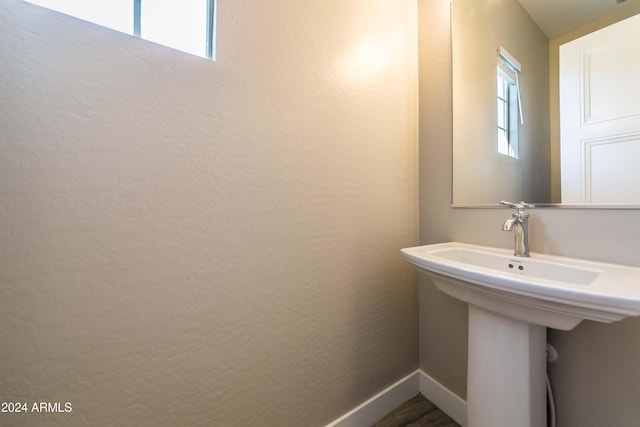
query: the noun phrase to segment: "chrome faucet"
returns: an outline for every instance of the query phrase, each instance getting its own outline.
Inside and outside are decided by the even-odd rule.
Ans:
[[[517,211],[504,221],[502,228],[503,231],[514,231],[515,245],[514,255],[521,257],[529,257],[528,226],[528,222],[529,214],[525,212],[525,208],[533,208],[534,206],[522,201],[516,204],[511,202],[501,201],[500,204],[511,207],[516,209]]]

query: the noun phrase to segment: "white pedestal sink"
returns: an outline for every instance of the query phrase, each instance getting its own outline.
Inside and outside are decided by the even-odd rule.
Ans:
[[[410,263],[431,276],[435,285],[444,292],[469,304],[469,342],[467,396],[467,427],[546,427],[546,389],[545,385],[546,327],[569,331],[586,319],[602,322],[613,322],[627,317],[640,315],[640,268],[533,253],[527,258],[514,257],[509,250],[452,242],[402,249],[402,254]]]

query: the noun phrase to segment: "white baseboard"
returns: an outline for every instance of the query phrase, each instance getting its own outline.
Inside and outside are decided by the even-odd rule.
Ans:
[[[419,370],[398,381],[341,417],[326,426],[329,427],[367,427],[378,421],[387,414],[404,402],[416,395],[419,391]]]
[[[418,369],[374,396],[349,412],[327,425],[326,427],[366,427],[370,426],[400,405],[414,396],[418,393],[422,394],[463,427],[466,425],[466,402],[427,374]]]
[[[419,370],[419,387],[421,394],[436,405],[440,409],[455,421],[462,426],[466,426],[466,401],[421,370]]]

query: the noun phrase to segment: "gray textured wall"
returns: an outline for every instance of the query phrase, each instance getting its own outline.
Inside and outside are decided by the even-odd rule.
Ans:
[[[15,0],[2,0],[0,12],[0,401],[72,403],[71,414],[0,414],[0,425],[25,426],[187,426],[309,426],[326,424],[417,368],[417,275],[399,256],[399,249],[417,243],[417,113],[416,2],[385,0],[372,5],[364,0],[320,2],[238,0],[218,4],[218,59],[214,63],[108,30]]]
[[[456,240],[464,242],[509,248],[513,243],[513,235],[500,231],[500,225],[509,212],[503,209],[451,209],[451,92],[449,0],[419,0],[420,123],[420,239],[423,244]],[[551,366],[551,379],[557,399],[558,425],[564,427],[637,426],[640,418],[640,367],[640,319],[628,319],[619,323],[603,324],[584,322],[571,332],[549,331],[549,339],[560,352],[560,360]],[[531,244],[533,251],[640,266],[640,210],[598,210],[542,209],[533,211],[530,221]],[[420,280],[420,365],[422,369],[460,395],[465,396],[466,370],[466,307],[436,290],[426,277]]]

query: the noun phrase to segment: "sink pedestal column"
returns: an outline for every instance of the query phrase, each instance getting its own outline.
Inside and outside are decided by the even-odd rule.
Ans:
[[[500,315],[469,304],[468,370],[467,391],[467,427],[543,427],[547,426],[546,417],[546,328]]]

